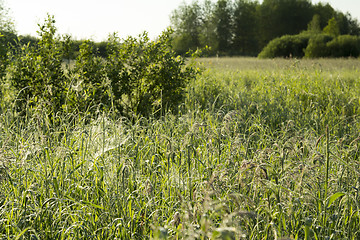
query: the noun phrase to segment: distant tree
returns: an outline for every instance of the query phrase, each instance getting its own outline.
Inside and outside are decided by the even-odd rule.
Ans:
[[[263,0],[261,4],[255,0],[209,0],[203,0],[203,4],[196,1],[189,5],[183,3],[179,8],[175,10],[171,17],[172,25],[175,31],[174,38],[174,48],[179,53],[185,53],[190,49],[194,50],[200,47],[210,46],[212,50],[211,54],[219,53],[226,55],[255,55],[273,39],[286,35],[295,35],[302,32],[321,33],[322,29],[326,28],[325,32],[329,33],[328,20],[335,18],[339,31],[339,34],[360,35],[360,28],[359,24],[356,20],[352,19],[350,15],[335,11],[329,4],[318,3],[313,5],[310,0]],[[336,33],[333,28],[332,33]]]
[[[186,53],[190,49],[195,50],[199,47],[200,43],[199,37],[201,29],[202,19],[201,8],[197,1],[195,1],[190,5],[186,5],[184,2],[178,9],[174,10],[171,16],[171,23],[172,27],[175,31],[174,42],[174,48],[177,52],[182,54]]]
[[[21,45],[25,45],[29,44],[31,46],[36,46],[38,44],[39,40],[39,39],[33,36],[27,35],[22,36],[22,35],[18,37],[19,39],[19,43],[20,41]]]
[[[207,46],[211,48],[211,53],[213,54],[217,52],[218,48],[218,40],[216,36],[216,24],[214,16],[214,10],[215,6],[212,2],[211,0],[205,0],[203,5],[202,8],[202,25],[200,30],[200,34],[199,38],[201,47],[205,47]]]
[[[8,9],[6,8],[3,0],[0,0],[0,78],[4,76],[5,72],[4,72],[7,65],[7,54],[9,50],[9,45],[13,43],[16,39],[16,34],[14,24],[11,18],[8,13]]]
[[[11,17],[10,17],[8,8],[6,8],[6,7],[3,0],[0,0],[0,30],[2,34],[3,34],[7,32],[15,33],[15,28],[14,23]]]
[[[360,25],[358,21],[356,19],[352,18],[352,16],[348,13],[347,12],[346,16],[348,27],[348,34],[353,35],[355,35],[360,36]]]
[[[338,24],[335,18],[334,17],[332,18],[328,21],[328,24],[323,30],[324,33],[332,36],[335,37],[339,35],[340,35],[340,29]]]
[[[320,2],[321,3],[318,3],[312,7],[313,9],[314,15],[316,14],[320,16],[320,28],[323,29],[328,24],[328,20],[335,16],[335,11],[331,6],[329,3],[324,4]]]
[[[339,27],[340,35],[359,35],[360,33],[360,28],[358,23],[357,20],[353,19],[349,13],[345,14],[341,12],[336,12],[335,17]]]
[[[321,31],[320,20],[320,16],[321,15],[315,14],[312,19],[310,23],[308,24],[308,28],[307,30],[312,33],[320,33]]]
[[[219,52],[223,53],[227,53],[230,48],[231,44],[232,36],[231,28],[232,30],[232,14],[231,1],[227,0],[218,0],[218,1],[215,6],[214,13],[214,17],[216,25],[216,35],[218,43],[218,48]]]
[[[359,24],[356,19],[353,19],[349,13],[344,14],[344,13],[334,10],[332,6],[329,4],[318,3],[318,4],[312,6],[314,14],[319,15],[320,19],[320,28],[323,29],[327,26],[330,19],[335,18],[339,28],[339,34],[342,35],[360,35],[360,28]]]
[[[258,6],[258,2],[253,2],[246,0],[237,0],[235,3],[233,21],[233,33],[234,37],[232,45],[232,48],[235,53],[242,55],[254,55],[258,52],[257,37],[257,28],[256,9]]]
[[[259,21],[259,25],[260,43],[263,48],[270,40],[288,34],[297,34],[302,31],[307,29],[307,24],[312,20],[313,14],[312,5],[310,1],[306,0],[264,0],[262,4],[258,7]]]

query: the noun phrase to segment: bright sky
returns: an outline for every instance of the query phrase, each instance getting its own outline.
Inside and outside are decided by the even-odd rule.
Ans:
[[[170,25],[169,17],[172,11],[178,7],[184,0],[84,0],[5,0],[5,6],[11,9],[9,13],[15,21],[17,32],[22,35],[29,34],[37,37],[38,23],[43,23],[47,13],[55,16],[58,33],[63,34],[67,33],[72,35],[76,39],[86,39],[90,38],[96,41],[100,41],[105,40],[110,33],[117,32],[121,38],[129,36],[135,36],[146,30],[152,39],[159,34]],[[346,12],[350,12],[352,16],[356,18],[360,21],[360,0],[313,0],[313,2],[329,2],[336,9]],[[185,0],[184,1],[191,4],[192,0]]]

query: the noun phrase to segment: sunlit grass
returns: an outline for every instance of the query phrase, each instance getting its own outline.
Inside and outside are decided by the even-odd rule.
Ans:
[[[3,239],[258,239],[279,239],[284,236],[293,239],[359,239],[359,209],[359,146],[360,78],[356,66],[357,60],[317,60],[321,63],[290,60],[214,59],[218,63],[204,72],[197,80],[189,84],[187,98],[178,116],[167,114],[160,118],[141,118],[130,121],[102,114],[92,120],[78,119],[74,115],[59,116],[60,124],[53,126],[43,116],[30,113],[20,117],[10,110],[1,114],[0,121],[1,178],[0,189],[0,234]]]
[[[251,70],[255,70],[259,71],[266,70],[272,70],[276,71],[287,70],[293,68],[297,68],[309,70],[326,71],[330,71],[355,70],[359,71],[360,63],[360,59],[353,58],[341,59],[305,59],[288,58],[266,59],[261,59],[250,57],[222,57],[220,58],[212,57],[210,58],[202,58],[198,59],[198,61],[208,67],[220,70],[232,70],[236,71]]]

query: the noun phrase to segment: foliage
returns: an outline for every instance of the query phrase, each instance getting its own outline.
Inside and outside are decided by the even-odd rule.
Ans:
[[[3,0],[0,0],[0,80],[1,78],[2,80],[5,75],[5,70],[8,64],[8,57],[7,55],[11,45],[15,43],[16,39],[15,29],[14,24],[10,16],[9,17],[9,12],[5,5]]]
[[[115,36],[109,39],[107,48],[106,58],[98,56],[99,44],[95,44],[89,41],[85,41],[80,45],[78,55],[74,64],[69,63],[74,45],[70,36],[65,36],[61,39],[55,36],[56,30],[53,17],[49,16],[44,25],[40,26],[38,46],[25,45],[15,48],[11,56],[11,65],[8,69],[8,76],[15,93],[14,99],[17,104],[17,111],[23,112],[36,109],[50,116],[65,113],[93,116],[103,111],[112,111],[125,117],[133,117],[138,115],[147,116],[154,114],[159,116],[167,111],[176,111],[178,106],[183,100],[185,87],[188,80],[196,76],[195,68],[186,65],[184,58],[178,56],[171,48],[171,31],[165,32],[154,41],[150,41],[146,33],[138,38],[130,37],[122,42]]]
[[[199,47],[200,43],[200,39],[201,23],[202,19],[201,18],[201,9],[197,1],[195,1],[189,5],[184,4],[180,5],[178,9],[175,9],[171,16],[171,20],[173,27],[177,30],[174,35],[175,40],[174,41],[174,50],[180,54],[184,54],[191,50],[195,51]]]
[[[214,20],[216,24],[216,37],[218,44],[218,50],[220,54],[228,54],[228,52],[230,48],[232,40],[232,21],[231,19],[233,10],[231,6],[231,1],[229,0],[218,0],[215,6],[214,11]]]
[[[9,10],[6,6],[4,2],[4,0],[0,0],[0,30],[1,34],[8,33],[15,33],[15,28],[13,20],[9,14]]]
[[[271,41],[262,51],[258,56],[260,58],[266,58],[287,57],[291,57],[302,58],[304,55],[304,49],[307,47],[309,40],[312,37],[308,34],[302,34],[298,35],[286,35],[279,38],[277,38]]]
[[[326,44],[332,40],[333,40],[333,37],[329,35],[323,34],[318,34],[311,38],[308,45],[305,50],[305,57],[312,58],[317,58],[326,57],[330,56],[330,53],[326,45]]]
[[[109,55],[106,68],[113,94],[114,107],[121,113],[128,116],[132,114],[139,114],[147,116],[155,112],[160,113],[165,110],[176,110],[176,106],[182,101],[184,94],[184,88],[188,80],[194,77],[195,73],[192,67],[185,66],[185,59],[176,55],[171,48],[171,31],[166,31],[155,41],[149,41],[147,34],[142,35],[139,39],[131,37],[122,42],[115,36],[109,39]]]
[[[252,56],[256,55],[273,39],[286,35],[294,35],[302,33],[308,29],[308,32],[319,33],[324,27],[328,34],[343,35],[360,35],[360,24],[348,14],[344,14],[335,10],[328,4],[319,3],[313,4],[308,0],[266,0],[262,1],[230,0],[218,0],[213,3],[209,0],[204,0],[201,5],[197,0],[188,5],[184,3],[175,10],[171,17],[172,26],[175,31],[175,48],[178,53],[185,54],[189,51],[189,49],[193,50],[207,46],[212,50],[211,55],[221,54],[232,55],[248,55]],[[333,18],[331,25],[327,27],[329,21]]]
[[[312,10],[312,4],[307,0],[264,0],[262,4],[259,7],[259,21],[260,43],[260,47],[262,48],[270,41],[275,38],[280,37],[287,34],[292,35],[297,34],[306,29],[307,25],[310,21],[313,15]]]
[[[11,32],[5,32],[0,30],[0,79],[2,79],[5,75],[6,74],[5,71],[8,64],[8,53],[10,49],[10,46],[16,42],[16,37],[15,33]]]
[[[256,10],[257,3],[243,0],[237,0],[235,3],[233,21],[233,32],[234,36],[232,42],[232,54],[237,55],[253,55],[255,56],[258,52],[258,41],[257,37],[256,37],[258,33],[256,29],[257,29],[257,25]]]
[[[196,48],[197,47],[193,45],[193,41],[192,38],[190,34],[185,33],[177,36],[174,36],[174,45],[173,50],[177,53],[185,56],[186,55],[192,50],[195,50]]]
[[[215,7],[212,1],[210,0],[204,0],[204,2],[202,8],[202,16],[201,20],[202,20],[201,24],[199,40],[200,40],[200,47],[203,48],[208,48],[209,52],[207,53],[210,55],[215,55],[218,49],[218,44],[219,46],[218,40],[216,37],[216,31],[217,25],[213,14]],[[177,32],[177,30],[174,31]]]
[[[31,35],[27,35],[23,36],[18,36],[19,42],[21,46],[26,45],[30,44],[29,45],[29,46],[34,47],[38,46],[39,39],[37,37],[29,36]]]
[[[111,105],[110,98],[111,93],[107,83],[107,79],[105,69],[105,63],[103,59],[97,56],[94,52],[94,44],[89,41],[84,41],[80,46],[79,54],[73,67],[70,71],[72,81],[67,92],[68,99],[66,105],[67,111],[72,112],[72,111],[85,113],[88,112],[92,113],[98,110],[108,110]]]
[[[305,56],[310,58],[329,57],[358,57],[360,52],[360,42],[359,37],[355,36],[345,35],[341,35],[337,37],[330,36],[330,35],[321,34],[315,36],[311,38],[307,47],[305,51]]]
[[[337,36],[321,33],[310,28],[306,31],[297,35],[288,35],[272,40],[262,51],[258,56],[260,58],[290,57],[295,57],[300,58],[304,57],[311,58],[334,57],[334,58],[341,57],[359,57],[359,48],[360,44],[358,36],[344,35]]]
[[[335,18],[331,18],[330,20],[329,18],[328,24],[323,30],[324,33],[332,36],[335,37],[339,36],[340,32],[340,29],[338,24]]]
[[[56,30],[54,25],[55,20],[49,15],[44,24],[40,26],[38,47],[34,48],[27,45],[23,46],[12,54],[11,61],[8,72],[11,83],[18,94],[17,97],[18,97],[17,101],[19,110],[25,111],[27,107],[37,107],[41,110],[49,114],[55,114],[63,108],[64,100],[64,91],[66,83],[66,77],[62,65],[62,48],[55,36]]]
[[[358,36],[345,35],[341,35],[331,41],[327,43],[327,48],[329,49],[331,58],[332,57],[359,57],[360,53],[360,37]]]
[[[312,19],[310,23],[308,25],[307,31],[310,33],[317,34],[321,32],[320,19],[320,15],[316,14],[315,14]]]

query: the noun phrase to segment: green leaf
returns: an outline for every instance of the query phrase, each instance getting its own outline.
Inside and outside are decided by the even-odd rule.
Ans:
[[[22,232],[19,233],[21,234],[17,235],[18,236],[14,239],[16,240],[20,239],[30,228],[31,227],[29,227],[25,228]]]
[[[93,207],[94,208],[95,208],[99,209],[104,210],[104,207],[90,202],[88,201],[83,201],[85,200],[81,201],[80,200],[81,204],[82,204]]]
[[[328,198],[327,208],[329,208],[335,200],[336,200],[340,197],[344,196],[346,194],[342,192],[338,192],[334,194]]]

